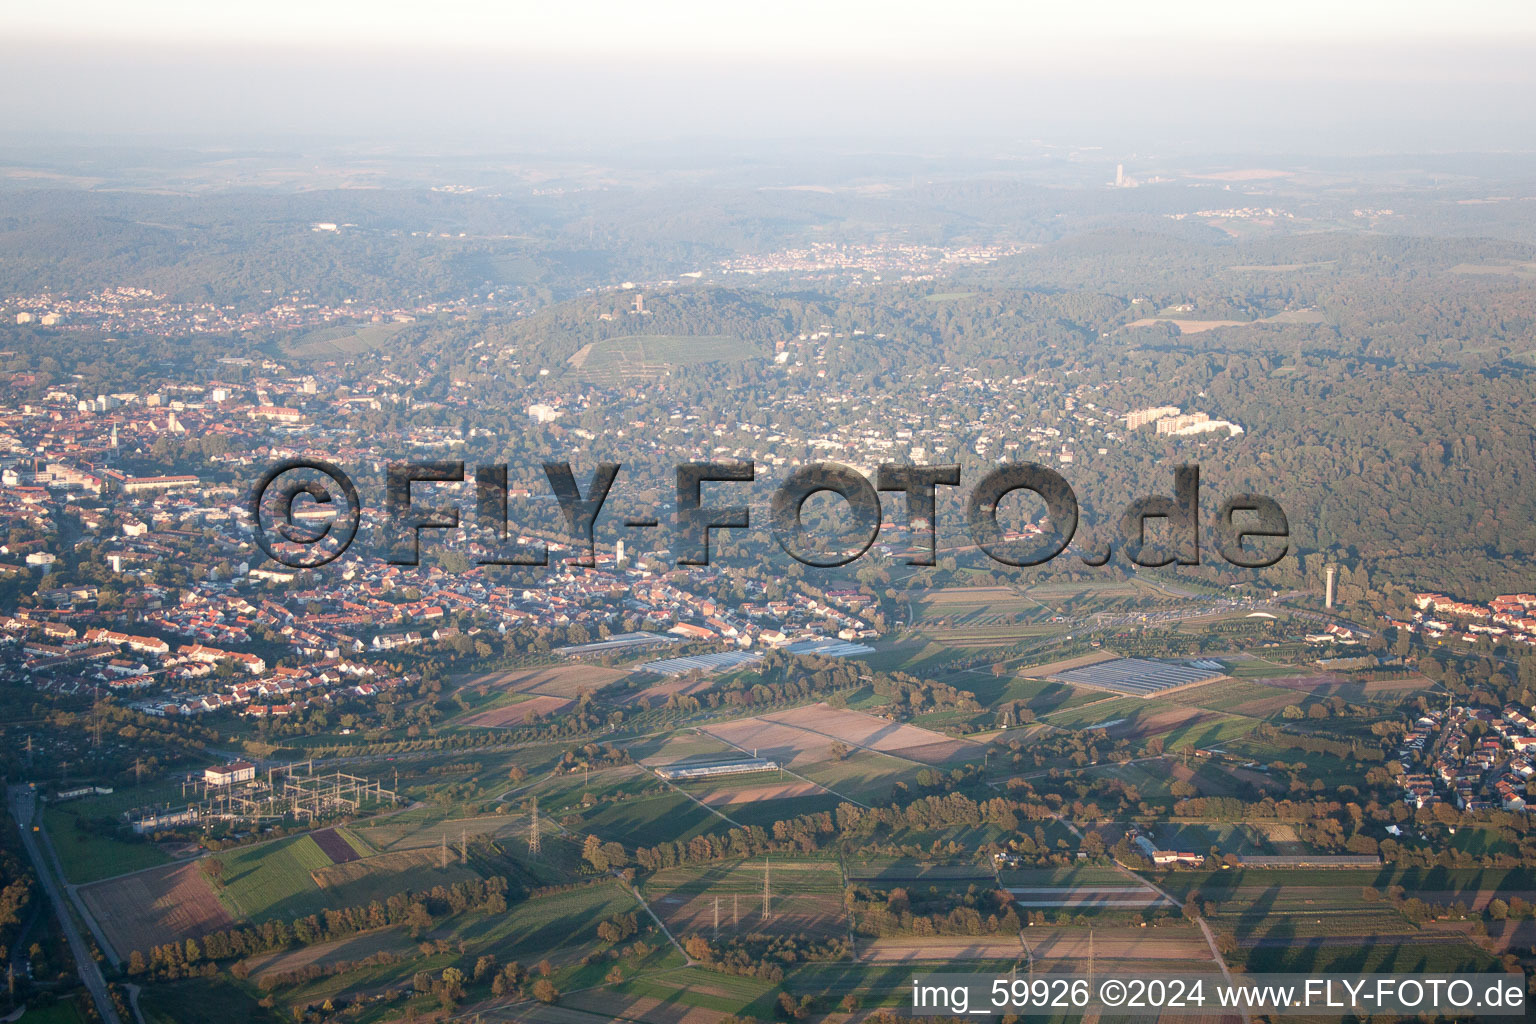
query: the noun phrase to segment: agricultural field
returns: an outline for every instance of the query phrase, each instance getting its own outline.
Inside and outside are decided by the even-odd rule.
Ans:
[[[1214,964],[1212,953],[1199,928],[1185,922],[1162,921],[1153,927],[1117,930],[1038,926],[1025,929],[1023,940],[1027,943],[1037,970],[1075,972],[1088,961],[1091,949],[1096,969],[1101,967],[1106,973],[1117,970],[1135,973],[1157,970],[1210,970]]]
[[[561,1004],[605,1018],[640,1020],[657,1024],[716,1024],[722,1018],[762,1002],[768,1015],[772,1013],[772,995],[778,986],[752,978],[732,976],[698,967],[684,967],[662,973],[648,974],[615,984],[573,993],[562,1000]]]
[[[705,731],[744,750],[755,750],[758,755],[795,766],[827,760],[835,743],[872,750],[924,764],[944,764],[980,757],[983,749],[975,743],[955,739],[918,727],[820,703],[812,705],[708,726]]]
[[[712,737],[730,746],[738,753],[747,752],[796,769],[827,760],[831,757],[833,738],[771,721],[762,717],[754,717],[710,724],[703,730]]]
[[[847,935],[848,918],[843,907],[842,875],[837,863],[772,860],[726,862],[709,866],[663,869],[645,881],[641,894],[679,940],[691,934],[714,938],[715,906],[718,899],[721,937],[736,933],[791,934],[802,933],[826,937]],[[765,871],[772,895],[766,921],[763,902]]]
[[[1055,624],[1032,622],[1013,622],[986,617],[988,621],[920,625],[918,631],[924,637],[950,647],[969,648],[972,652],[993,650],[1018,644],[1023,641],[1051,636],[1061,632],[1061,627]]]
[[[694,760],[704,761],[737,759],[742,755],[739,749],[720,739],[700,730],[691,730],[662,735],[648,736],[630,743],[627,748],[632,759],[647,766],[665,765]]]
[[[1164,696],[1150,699],[1135,697],[1111,697],[1060,710],[1044,716],[1043,720],[1054,726],[1073,730],[1104,729],[1113,739],[1126,738],[1136,742],[1161,736],[1167,749],[1174,750],[1187,746],[1204,749],[1251,733],[1259,724],[1258,720],[1184,705]]]
[[[857,802],[889,799],[895,782],[910,780],[918,769],[911,763],[875,751],[855,750],[842,760],[827,760],[798,769],[798,773],[844,798]]]
[[[380,953],[409,954],[418,944],[400,929],[380,928],[334,941],[251,956],[240,962],[251,978],[259,983],[269,976],[293,972],[312,967],[326,968],[339,963],[355,962]]]
[[[631,673],[627,670],[579,663],[542,666],[537,668],[477,674],[458,677],[454,685],[473,690],[484,688],[489,692],[504,692],[523,693],[572,699],[584,691],[597,692],[623,679]]]
[[[109,940],[119,959],[126,959],[132,950],[148,951],[154,945],[189,938],[230,927],[235,920],[195,861],[143,871],[81,887],[78,894]]]
[[[638,765],[623,765],[587,771],[550,774],[522,784],[504,794],[502,803],[514,805],[519,815],[528,798],[537,796],[542,813],[558,815],[571,810],[580,810],[602,802],[626,800],[663,791],[666,785],[647,769]]]
[[[723,781],[712,783],[682,785],[681,789],[706,806],[717,808],[773,801],[792,800],[814,796],[835,796],[816,783],[792,778],[779,779],[766,774],[765,781],[754,781],[749,777],[730,783]],[[775,807],[774,812],[782,816],[790,812]]]
[[[555,968],[554,981],[563,991],[598,984],[607,964],[582,965],[586,955],[611,947],[597,936],[597,927],[604,919],[635,912],[643,934],[655,928],[633,897],[618,881],[607,879],[548,896],[539,896],[514,903],[503,915],[463,914],[446,920],[425,937],[437,948],[412,946],[417,951],[402,962],[382,964],[316,980],[282,992],[282,999],[289,1007],[348,998],[385,987],[408,986],[416,971],[436,971],[493,952],[501,962],[517,961],[530,966],[546,959]],[[654,951],[639,965],[648,971],[680,966],[684,963],[681,954],[658,933],[646,936]]]
[[[341,830],[314,833],[219,853],[210,858],[223,866],[211,887],[231,918],[251,922],[291,918],[319,912],[328,907],[361,904],[406,890],[419,890],[481,876],[472,864],[459,864],[457,844],[461,834],[453,834],[453,847],[444,866],[441,847],[434,849],[422,842],[421,847],[367,856],[368,846]]]
[[[775,822],[790,817],[821,812],[833,812],[845,799],[838,795],[824,791],[818,794],[773,801],[763,801],[727,804],[717,808],[722,815],[739,825],[769,827]]]
[[[513,905],[504,915],[472,915],[450,922],[447,930],[452,939],[463,942],[472,949],[494,949],[503,962],[517,960],[531,964],[547,958],[556,964],[578,959],[582,951],[598,944],[595,927],[605,918],[641,910],[632,894],[616,880],[603,880],[550,896],[537,896]],[[642,919],[642,930],[651,922]]]
[[[1068,888],[1040,887],[1010,887],[1014,905],[1022,911],[1062,911],[1075,915],[1101,912],[1147,911],[1159,908],[1172,908],[1167,900],[1147,887],[1133,884],[1082,886]]]
[[[578,829],[583,834],[596,834],[604,840],[618,842],[627,847],[652,846],[671,840],[686,840],[704,832],[727,829],[730,825],[722,817],[675,790],[663,793],[600,805],[584,815]]]
[[[1270,680],[1270,684],[1293,692],[1298,696],[1305,694],[1320,698],[1337,696],[1354,703],[1374,703],[1386,700],[1394,700],[1413,693],[1432,691],[1436,685],[1427,678],[1414,674],[1402,678],[1368,679],[1333,673],[1314,673],[1308,675],[1276,677]]]
[[[1096,865],[1075,865],[1070,867],[1047,868],[1004,869],[998,873],[999,882],[1006,887],[1045,887],[1066,888],[1081,886],[1124,885],[1130,881],[1125,873],[1115,868]]]
[[[507,813],[493,814],[462,818],[445,817],[443,810],[425,807],[389,817],[376,822],[364,822],[353,826],[357,835],[373,848],[385,852],[440,847],[445,841],[453,846],[463,839],[505,839],[513,837],[526,837],[529,823],[526,814],[513,812],[509,804]]]
[[[673,695],[689,695],[706,690],[717,682],[717,678],[707,674],[695,678],[685,675],[660,678],[656,683],[635,689],[622,697],[621,702],[626,705],[634,705],[640,708],[650,708],[662,705]],[[643,682],[647,678],[657,678],[648,674],[636,678]]]
[[[921,676],[933,677],[943,672],[951,662],[976,655],[981,648],[969,648],[943,643],[927,638],[917,638],[888,643],[877,642],[874,653],[860,655],[858,660],[876,670],[888,672],[899,671]]]
[[[1017,673],[1024,677],[1034,679],[1045,679],[1070,670],[1086,667],[1113,660],[1118,656],[1108,651],[1098,651],[1090,653],[1038,663],[1033,663],[1017,669]]]
[[[881,857],[849,861],[845,868],[849,882],[862,882],[883,885],[899,884],[908,886],[933,884],[946,885],[956,883],[977,882],[996,883],[996,873],[988,865],[935,863],[908,858]]]
[[[1242,824],[1221,824],[1217,825],[1170,823],[1159,823],[1149,827],[1158,849],[1185,851],[1204,854],[1214,848],[1223,854],[1232,853],[1242,856],[1303,855],[1313,851],[1296,842],[1296,831],[1289,826]]]
[[[1311,702],[1295,692],[1278,686],[1261,684],[1244,679],[1233,678],[1216,681],[1168,694],[1163,698],[1170,702],[1247,717],[1266,718],[1277,715],[1288,705],[1295,704],[1305,706]]]
[[[1021,961],[1025,956],[1024,946],[1016,935],[996,936],[900,936],[871,939],[863,937],[856,940],[855,957],[859,964],[945,964],[966,961]],[[958,970],[969,970],[972,966],[968,963]]]
[[[1078,730],[1107,729],[1126,722],[1132,717],[1149,709],[1149,704],[1144,698],[1109,695],[1101,692],[1092,692],[1089,699],[1076,704],[1066,706],[1041,716],[1041,720],[1059,728]]]
[[[574,702],[568,698],[540,695],[516,695],[505,701],[461,719],[460,724],[468,726],[486,728],[506,728],[523,724],[535,718],[548,719],[571,707]]]
[[[1249,653],[1239,655],[1225,656],[1221,659],[1227,670],[1228,675],[1236,679],[1256,679],[1260,680],[1280,677],[1306,675],[1308,671],[1307,667],[1273,660]]]
[[[1065,581],[1033,585],[1024,592],[1026,596],[1042,603],[1059,605],[1063,602],[1078,600],[1087,597],[1104,600],[1147,596],[1157,594],[1156,589],[1139,580],[1107,580]]]
[[[1383,893],[1391,886],[1400,885],[1416,898],[1445,907],[1460,901],[1473,910],[1481,910],[1495,896],[1536,900],[1536,872],[1517,869],[1396,868],[1384,865],[1381,869],[1303,869],[1243,870],[1223,872],[1174,872],[1160,879],[1159,884],[1176,896],[1196,889],[1217,900],[1232,898],[1232,893],[1248,899],[1278,886],[1288,893],[1298,892],[1310,899],[1321,893],[1328,899],[1361,900],[1364,887],[1372,887]]]
[[[443,866],[441,851],[429,847],[383,854],[373,857],[332,864],[311,873],[317,887],[322,890],[325,902],[331,905],[360,905],[376,900],[383,902],[406,886],[415,887],[429,881],[433,886],[481,877],[471,865],[460,864],[457,852],[449,851],[447,867]]]
[[[927,592],[913,603],[915,615],[912,625],[920,629],[933,625],[960,626],[966,625],[979,626],[1037,617],[1041,610],[1039,602],[1025,598],[1012,587],[953,587]]]
[[[1038,717],[1057,711],[1071,708],[1103,698],[1103,694],[1065,684],[1020,675],[1008,678],[987,703],[993,704],[1018,701],[1022,702]],[[978,679],[973,685],[965,688],[972,689],[980,699],[985,683]]]
[[[1411,936],[1404,940],[1391,936],[1366,940],[1344,937],[1331,941],[1326,937],[1303,941],[1281,935],[1271,943],[1241,950],[1237,961],[1249,972],[1282,973],[1468,973],[1496,971],[1500,965],[1496,958],[1463,938],[1446,936]]]
[[[898,1011],[910,1002],[911,969],[898,962],[877,962],[860,957],[853,961],[807,964],[793,971],[785,980],[784,987],[793,997],[812,996],[823,1006],[837,1006],[846,997],[853,996],[862,1012],[883,1007]],[[1025,969],[1026,960],[1021,946],[1017,942],[1011,950],[1004,942],[987,948],[965,961],[963,970],[1002,976],[1016,968]],[[749,1009],[762,1013],[761,1019],[769,1019],[774,1010],[771,1003],[762,1000]],[[995,956],[985,955],[995,949]]]

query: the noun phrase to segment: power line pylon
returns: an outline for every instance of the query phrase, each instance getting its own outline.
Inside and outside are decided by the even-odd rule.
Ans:
[[[765,924],[771,920],[771,897],[770,874],[770,863],[765,859],[762,917]]]

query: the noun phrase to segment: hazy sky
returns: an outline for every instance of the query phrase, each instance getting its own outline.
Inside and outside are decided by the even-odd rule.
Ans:
[[[871,58],[908,56],[1004,59],[1022,52],[1055,53],[1060,44],[1116,36],[1161,39],[1239,39],[1259,47],[1278,41],[1332,42],[1536,35],[1536,5],[1526,0],[1256,0],[1096,0],[1081,3],[1029,0],[843,0],[781,0],[755,4],[700,0],[512,2],[505,0],[446,0],[405,3],[398,0],[278,0],[214,3],[203,0],[50,0],[46,3],[6,0],[0,20],[12,34],[175,42],[473,49],[575,54],[634,52],[636,47],[675,54],[747,54],[778,57],[814,55]]]
[[[0,0],[0,37],[8,41],[0,71],[0,138],[56,134],[86,140],[143,136],[216,137],[228,144],[296,137],[394,141],[453,138],[502,148],[537,139],[591,146],[671,138],[883,138],[913,146],[958,135],[1003,140],[1047,136],[1080,142],[1247,149],[1534,149],[1536,3],[1529,0],[1266,0],[1091,0],[934,2],[795,0],[750,5],[719,0],[549,2],[318,0],[219,3],[206,0]]]

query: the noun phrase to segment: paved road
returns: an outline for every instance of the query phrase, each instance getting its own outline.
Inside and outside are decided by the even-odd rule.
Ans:
[[[24,846],[63,930],[76,963],[78,975],[90,993],[104,1024],[122,1024],[99,967],[91,955],[90,948],[70,915],[62,885],[62,871],[54,858],[46,856],[32,829],[35,810],[35,794],[28,786],[11,786],[8,794],[13,814],[19,825]]]

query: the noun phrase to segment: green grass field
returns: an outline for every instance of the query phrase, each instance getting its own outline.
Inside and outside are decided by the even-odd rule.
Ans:
[[[274,1024],[281,1019],[270,1011],[261,1007],[257,997],[244,986],[221,977],[217,979],[200,978],[148,985],[143,988],[139,1004],[148,1024],[205,1024],[210,1021],[217,1021],[221,1024]],[[30,1011],[24,1019],[29,1022],[35,1019]]]
[[[316,899],[320,891],[311,876],[312,872],[331,865],[331,860],[308,835],[220,853],[225,868],[217,888],[220,899],[234,916],[254,921],[265,920],[273,917],[289,918],[324,908],[325,901]]]
[[[911,779],[918,769],[910,763],[875,751],[855,750],[842,760],[830,760],[796,769],[800,774],[842,796],[865,802],[888,799],[895,782]]]
[[[1238,959],[1249,972],[1292,973],[1446,973],[1491,971],[1498,967],[1497,959],[1468,943],[1418,944],[1411,942],[1384,941],[1377,943],[1362,942],[1358,945],[1328,946],[1313,942],[1302,942],[1282,947],[1253,949],[1238,955]]]
[[[1091,690],[1043,680],[1013,676],[1007,678],[995,697],[987,703],[994,705],[1005,702],[1022,701],[1038,717],[1100,699],[1102,694]],[[980,690],[974,690],[980,698]]]
[[[794,996],[810,995],[825,1009],[834,1009],[845,996],[853,995],[862,1011],[880,1007],[899,1008],[909,1005],[913,971],[912,965],[838,962],[808,964],[794,970],[786,977],[783,988]],[[1005,976],[1017,965],[1014,960],[968,960],[954,970]],[[776,1018],[775,996],[770,993],[748,1007],[745,1012],[764,1020]],[[1030,1021],[1048,1019],[1030,1015]]]
[[[72,883],[81,884],[168,863],[172,859],[147,840],[125,841],[85,830],[85,819],[76,815],[69,804],[47,806],[43,813],[43,821],[60,859],[67,879]]]
[[[1176,727],[1162,735],[1167,749],[1176,750],[1188,745],[1198,749],[1206,749],[1249,734],[1260,724],[1254,719],[1222,715],[1216,720],[1209,719]]]
[[[712,362],[739,362],[762,355],[755,344],[728,336],[635,335],[593,342],[567,360],[583,380],[617,380],[655,377],[669,368]]]
[[[606,841],[618,842],[629,848],[637,846],[653,846],[665,841],[687,839],[704,832],[728,830],[730,825],[680,792],[670,791],[660,795],[643,797],[601,805],[585,816],[580,827],[581,831],[598,835]]]
[[[951,645],[924,638],[919,638],[885,645],[878,644],[875,652],[859,656],[859,660],[878,671],[900,671],[931,677],[951,662],[977,654],[980,649]]]
[[[73,1000],[66,1000],[47,1006],[29,1007],[21,1018],[28,1024],[85,1024],[95,1017],[88,1017]]]
[[[770,1005],[778,986],[753,978],[732,976],[700,967],[679,967],[674,969],[633,978],[615,985],[605,985],[597,991],[578,993],[565,1001],[577,1009],[630,1016],[637,1007],[660,1003],[663,1007],[692,1008],[729,1016],[761,1000]]]
[[[493,916],[473,915],[457,919],[450,924],[451,937],[474,949],[493,949],[504,963],[515,959],[529,965],[545,958],[561,959],[560,954],[602,944],[596,935],[596,927],[602,920],[615,915],[639,911],[637,901],[618,881],[598,883],[571,891],[524,901],[513,905],[505,914]],[[642,929],[651,924],[648,916],[638,912]]]
[[[1050,887],[1101,886],[1106,885],[1117,886],[1134,884],[1125,874],[1115,868],[1096,865],[1076,865],[1062,868],[1031,868],[1000,871],[998,876],[1002,885],[1014,887]]]
[[[1147,708],[1146,700],[1135,697],[1120,697],[1085,690],[1090,698],[1079,705],[1072,705],[1041,716],[1042,720],[1061,728],[1080,730],[1092,727],[1106,727],[1105,723],[1116,721],[1128,721]]]
[[[355,355],[381,347],[407,326],[399,323],[338,325],[308,332],[285,342],[283,346],[286,353],[293,358],[307,360],[322,360]]]
[[[844,801],[840,797],[830,794],[818,794],[809,796],[724,805],[718,809],[728,817],[743,825],[771,826],[773,822],[800,815],[833,810]]]
[[[608,948],[595,934],[600,921],[623,913],[636,913],[642,932],[654,926],[625,888],[615,880],[516,903],[501,915],[468,914],[450,918],[428,936],[449,944],[449,951],[414,954],[402,962],[375,965],[316,980],[281,992],[281,999],[290,1006],[302,1006],[406,984],[417,971],[439,972],[447,966],[471,964],[481,953],[494,953],[502,963],[518,961],[530,967],[547,958],[559,969],[553,980],[562,991],[572,990],[574,980],[590,986],[601,981],[579,963],[585,954]],[[653,934],[648,940],[656,949],[643,965],[650,970],[683,965],[682,956],[662,937]],[[610,964],[593,961],[604,972]]]

